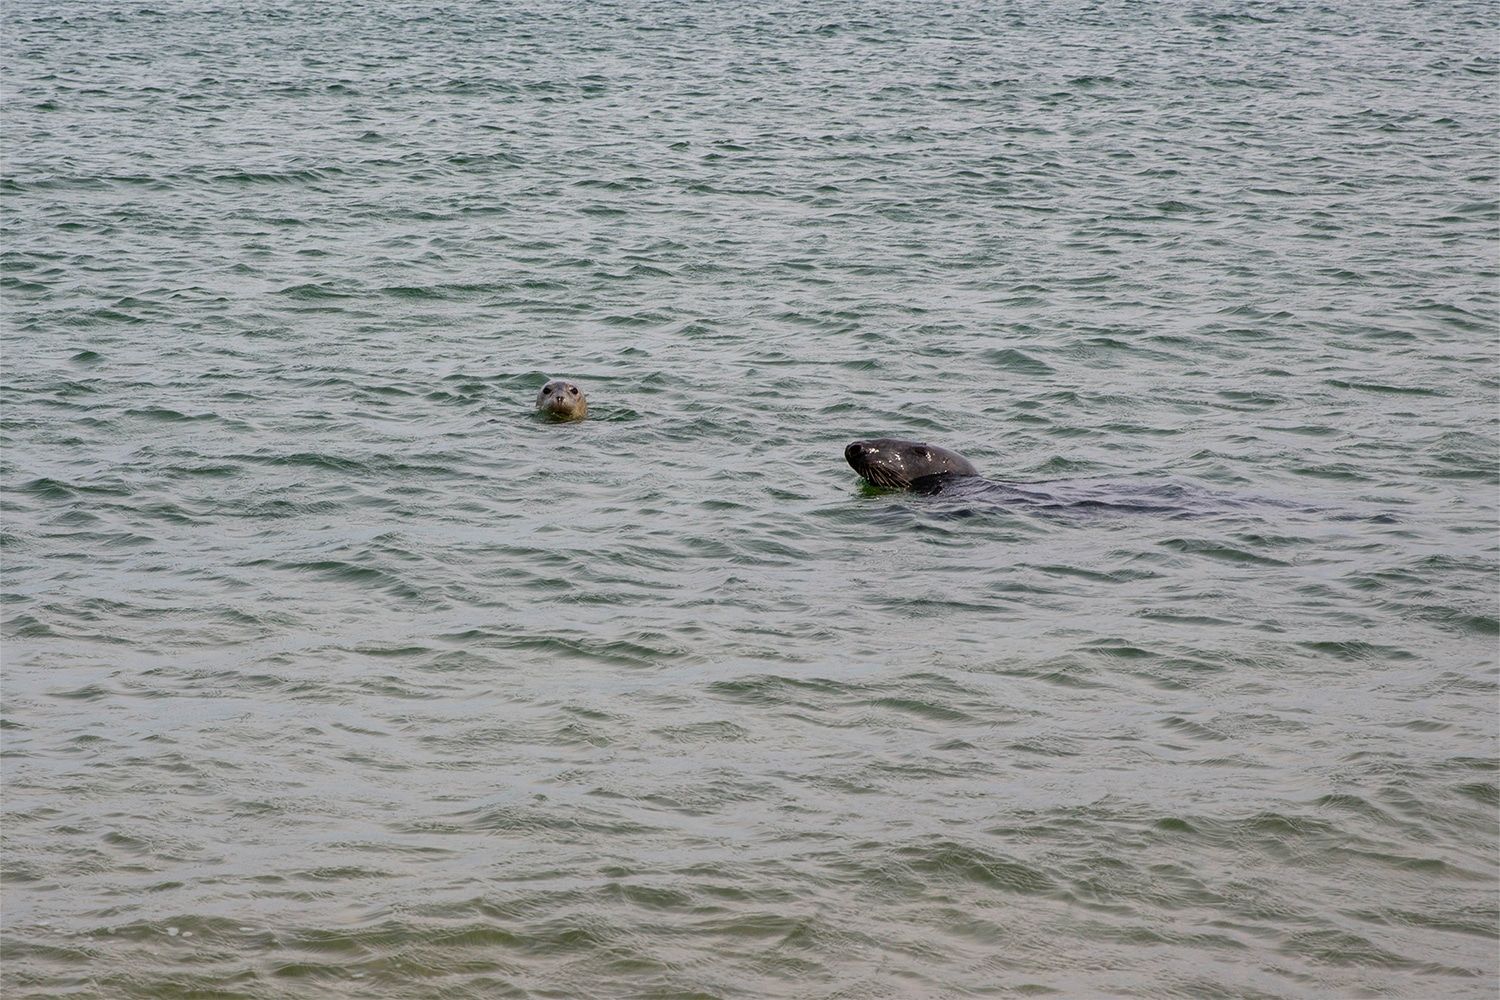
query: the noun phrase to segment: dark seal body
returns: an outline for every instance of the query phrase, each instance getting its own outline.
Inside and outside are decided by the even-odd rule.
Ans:
[[[873,485],[959,501],[1040,509],[1103,509],[1178,513],[1185,510],[1192,492],[1176,485],[1141,485],[1130,489],[1107,483],[1050,483],[1010,484],[982,478],[971,461],[947,448],[905,439],[883,438],[853,442],[845,448],[845,457],[852,468]]]
[[[943,498],[950,510],[972,511],[992,507],[1018,508],[1041,511],[1104,512],[1146,512],[1178,517],[1209,517],[1251,512],[1257,509],[1301,510],[1312,514],[1320,509],[1267,497],[1236,496],[1182,483],[1085,481],[1026,483],[1006,483],[982,478],[973,464],[953,451],[927,443],[901,439],[883,438],[853,442],[844,449],[850,466],[872,485]],[[1390,522],[1390,516],[1335,513],[1336,518]]]
[[[880,438],[850,443],[845,450],[845,457],[852,468],[873,485],[890,489],[915,489],[926,492],[926,488],[938,484],[932,477],[960,478],[980,475],[974,465],[962,456],[948,449],[922,442],[891,438]]]

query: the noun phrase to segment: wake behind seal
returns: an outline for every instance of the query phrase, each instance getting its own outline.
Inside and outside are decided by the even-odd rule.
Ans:
[[[560,379],[551,379],[546,382],[539,392],[536,401],[536,410],[544,416],[555,421],[575,421],[583,419],[587,413],[587,399],[577,385],[569,381]]]

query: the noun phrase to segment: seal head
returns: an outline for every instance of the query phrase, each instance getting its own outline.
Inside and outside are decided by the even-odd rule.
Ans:
[[[891,489],[911,489],[914,482],[925,477],[945,475],[964,476],[978,476],[978,471],[968,460],[950,450],[921,442],[890,438],[851,442],[845,449],[846,460],[855,471],[873,485]]]
[[[582,420],[587,414],[587,401],[583,393],[575,384],[565,380],[554,379],[548,381],[537,394],[536,407],[539,412],[553,420],[564,421]]]

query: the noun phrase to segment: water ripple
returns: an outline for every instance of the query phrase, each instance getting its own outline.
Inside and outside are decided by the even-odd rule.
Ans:
[[[171,2],[10,9],[0,65],[6,100],[0,479],[3,488],[4,988],[8,996],[515,996],[1493,996],[1497,983],[1497,513],[1496,74],[1489,5],[1048,5],[792,3],[773,10],[679,3],[285,7]],[[882,433],[941,441],[1038,502],[1027,505],[863,490],[840,458],[846,441]],[[531,398],[547,376],[585,384],[591,419],[563,427],[532,418]]]

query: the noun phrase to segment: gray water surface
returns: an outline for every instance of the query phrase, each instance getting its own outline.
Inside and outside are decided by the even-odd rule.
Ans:
[[[3,9],[3,973],[6,997],[1494,997],[1500,970],[1497,745],[1500,64],[1494,3],[710,4],[16,3]],[[865,489],[841,458],[852,438],[919,437],[959,450],[997,480],[1203,496],[1194,516],[966,503]],[[529,410],[546,376],[574,378],[592,397],[587,422],[550,426]]]

